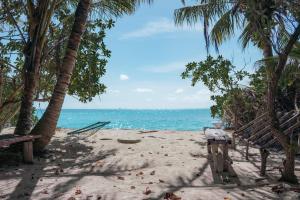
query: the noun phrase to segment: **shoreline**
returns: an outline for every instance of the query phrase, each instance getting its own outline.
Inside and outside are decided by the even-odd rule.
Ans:
[[[148,133],[155,132],[199,132],[203,133],[203,129],[197,130],[179,130],[165,129],[161,130],[145,129],[139,129],[115,128],[103,128],[97,131],[106,130],[124,131],[136,131]],[[63,130],[67,130],[72,131],[79,129],[80,128],[73,128],[57,127],[56,130],[56,132]],[[11,132],[16,128],[14,127],[7,127],[2,130],[2,132],[8,131],[9,132]]]
[[[132,131],[149,132],[161,132],[159,131],[166,132],[203,132],[203,130],[202,129],[198,130],[180,130],[164,129],[159,130],[151,129],[143,129],[127,128],[103,128],[98,131],[105,130],[114,130],[119,131],[117,130],[124,131]],[[69,128],[57,127],[56,131],[57,130],[76,130],[79,128]],[[14,128],[13,126],[12,128]]]

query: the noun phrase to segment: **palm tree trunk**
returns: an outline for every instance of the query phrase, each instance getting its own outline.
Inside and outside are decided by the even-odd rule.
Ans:
[[[279,122],[276,113],[276,101],[278,82],[280,78],[276,73],[275,71],[275,67],[271,65],[272,64],[267,61],[266,60],[266,65],[268,72],[268,80],[267,103],[267,107],[269,116],[271,120],[271,127],[273,134],[279,142],[283,147],[286,157],[283,167],[283,170],[281,180],[291,182],[298,182],[294,173],[295,163],[294,158],[295,160],[295,151],[293,151],[289,140],[288,136],[284,135],[280,129],[279,126]],[[267,43],[264,47],[263,52],[265,60],[266,59],[271,58],[273,55],[272,51],[272,47],[268,44]]]
[[[300,79],[296,79],[295,84],[296,89],[295,90],[294,104],[295,104],[294,106],[296,111],[299,112],[300,112]]]
[[[55,132],[56,127],[57,123],[64,100],[71,78],[73,70],[74,69],[78,51],[82,36],[85,30],[85,26],[87,21],[88,16],[91,2],[91,0],[80,0],[75,13],[75,19],[69,39],[66,51],[57,81],[51,98],[48,106],[45,112],[41,118],[31,132],[31,134],[41,134],[42,136],[40,139],[35,141],[34,146],[35,151],[42,151],[50,141]]]
[[[292,183],[297,183],[297,178],[294,172],[295,170],[295,162],[296,146],[290,145],[289,148],[285,149],[285,155],[286,157],[283,164],[284,166],[281,179],[282,181],[286,181]]]
[[[20,112],[19,115],[15,131],[15,134],[24,135],[28,134],[32,127],[32,121],[33,103],[36,91],[37,81],[39,77],[40,69],[41,62],[42,52],[45,42],[45,38],[50,22],[51,17],[54,10],[54,6],[56,5],[56,1],[45,0],[43,1],[39,1],[36,7],[32,5],[30,6],[31,8],[27,15],[28,21],[28,40],[25,45],[24,52],[25,58],[25,62],[23,67],[24,71],[24,90],[22,95]]]
[[[0,106],[2,107],[3,96],[4,84],[4,74],[3,76],[4,70],[4,66],[2,65],[0,65]],[[0,133],[1,133],[3,126],[3,125],[0,121]]]
[[[4,79],[4,66],[2,65],[0,65],[0,105],[2,105],[3,101],[2,103],[3,99],[3,95],[4,85],[5,84]]]
[[[275,102],[276,95],[277,91],[278,79],[275,78],[271,81],[269,81],[268,92],[268,110],[271,120],[271,126],[273,133],[273,134],[279,142],[283,147],[286,156],[283,165],[283,169],[282,176],[280,180],[289,182],[294,183],[298,182],[294,172],[295,166],[295,155],[296,151],[293,150],[294,148],[290,141],[288,136],[284,135],[280,129],[279,126],[278,118],[276,117]]]
[[[36,43],[31,45],[29,48],[29,54],[25,53],[25,60],[24,67],[25,71],[24,76],[24,90],[22,96],[21,106],[19,115],[15,131],[15,134],[24,135],[28,134],[30,131],[32,127],[32,122],[33,102],[35,94],[36,87],[36,83],[39,75],[40,62],[41,56],[41,45]]]

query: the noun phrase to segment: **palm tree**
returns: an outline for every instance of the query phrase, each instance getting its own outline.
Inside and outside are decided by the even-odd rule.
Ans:
[[[276,116],[275,105],[275,101],[277,94],[277,87],[289,55],[298,39],[300,34],[299,15],[299,2],[295,0],[293,1],[281,1],[271,0],[267,1],[255,0],[198,0],[198,5],[184,7],[175,11],[175,22],[180,25],[186,22],[191,25],[196,23],[201,20],[204,26],[204,35],[206,42],[207,51],[212,42],[218,50],[219,45],[227,39],[232,37],[237,30],[242,30],[242,34],[239,37],[244,49],[250,41],[263,51],[268,78],[267,105],[269,115],[271,119],[272,134],[276,137],[283,147],[286,155],[286,160],[284,164],[284,170],[282,174],[282,180],[293,182],[297,181],[294,172],[295,165],[294,161],[295,151],[288,137],[281,132],[278,125],[278,120]],[[278,63],[271,62],[274,52],[278,55]],[[210,24],[213,23],[211,31],[209,33]],[[289,25],[292,25],[292,30],[288,30]]]
[[[46,35],[49,25],[52,14],[56,5],[56,0],[50,0],[40,1],[35,5],[29,0],[25,3],[24,1],[24,7],[27,11],[23,13],[27,18],[27,26],[23,29],[27,29],[27,38],[23,33],[12,13],[11,9],[14,9],[15,3],[4,0],[2,3],[6,14],[9,20],[13,21],[16,29],[22,37],[21,38],[24,46],[23,51],[25,59],[23,67],[23,73],[24,87],[22,95],[21,106],[17,123],[15,131],[16,134],[24,135],[29,133],[31,129],[32,125],[31,120],[33,109],[32,105],[34,100],[36,87],[36,83],[39,76],[39,73],[41,61],[42,51],[45,44],[45,39]]]
[[[92,4],[91,0],[80,0],[75,13],[75,19],[68,43],[67,48],[60,71],[51,99],[47,108],[43,115],[31,132],[31,134],[40,134],[43,136],[34,143],[35,149],[36,151],[40,151],[44,149],[50,141],[55,132],[56,127],[57,123],[68,87],[69,86],[72,74],[75,64],[77,55],[77,51],[79,47],[82,36],[84,32],[90,10],[101,17],[112,16],[120,16],[124,14],[129,14],[134,12],[137,5],[143,2],[151,3],[151,0],[126,0],[122,1],[118,0],[101,0],[97,2]]]

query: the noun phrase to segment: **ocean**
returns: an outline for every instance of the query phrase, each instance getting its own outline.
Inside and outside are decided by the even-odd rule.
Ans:
[[[101,121],[110,121],[111,123],[105,127],[107,128],[120,129],[130,129],[153,130],[201,130],[205,126],[211,126],[213,122],[215,122],[218,120],[212,118],[211,114],[209,109],[189,109],[167,110],[159,109],[155,110],[131,109],[63,109],[60,116],[58,123],[58,127],[65,128],[70,128],[74,129],[79,128]],[[40,118],[45,110],[38,109],[36,112],[37,117]]]

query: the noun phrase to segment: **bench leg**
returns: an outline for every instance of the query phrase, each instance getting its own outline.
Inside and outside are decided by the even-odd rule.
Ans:
[[[228,163],[229,158],[228,153],[228,144],[224,144],[222,147],[223,155],[223,163],[222,163],[224,171],[228,171],[229,168]]]
[[[267,175],[266,174],[267,160],[267,159],[270,153],[265,149],[260,149],[261,159],[260,175],[263,176]]]
[[[245,159],[248,160],[249,160],[249,143],[247,140],[246,147],[246,152]]]
[[[33,146],[32,141],[28,141],[30,142],[24,142],[23,145],[23,155],[24,161],[25,163],[29,163],[32,164],[33,162]]]
[[[218,171],[218,164],[217,160],[218,150],[218,145],[217,144],[213,144],[212,147],[212,154],[214,169],[217,173]]]
[[[224,161],[223,156],[221,152],[218,152],[217,155],[217,164],[216,168],[217,166],[217,171],[218,173],[222,173],[224,170],[223,163]]]
[[[207,144],[208,155],[209,154],[213,153],[212,152],[211,145]]]

